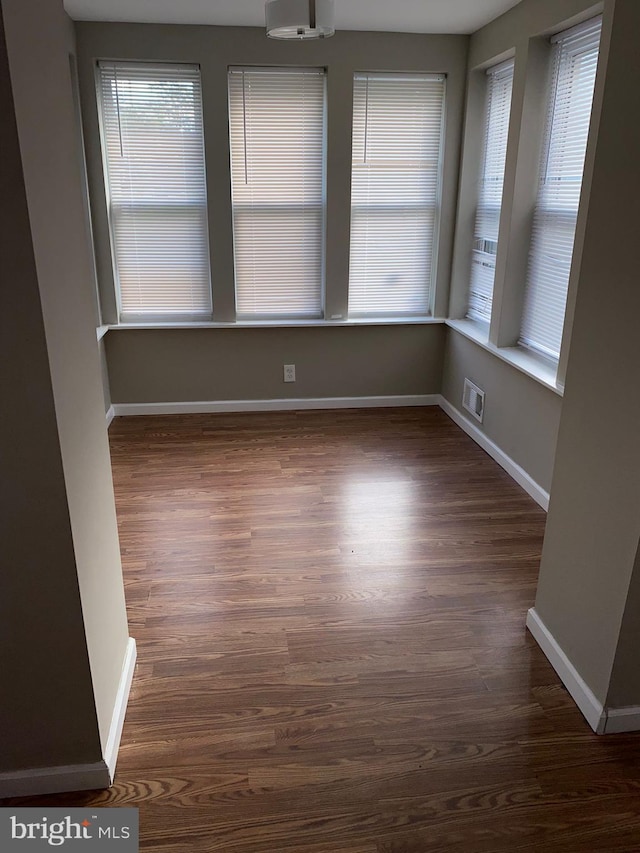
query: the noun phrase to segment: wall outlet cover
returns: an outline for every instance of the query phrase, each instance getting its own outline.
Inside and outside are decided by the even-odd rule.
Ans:
[[[465,377],[462,404],[464,409],[468,411],[476,420],[482,423],[483,419],[485,400],[485,392]]]

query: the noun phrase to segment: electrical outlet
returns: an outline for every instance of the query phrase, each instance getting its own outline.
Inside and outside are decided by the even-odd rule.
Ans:
[[[285,383],[294,382],[296,381],[295,368],[295,364],[291,364],[287,365],[283,365],[283,380]]]

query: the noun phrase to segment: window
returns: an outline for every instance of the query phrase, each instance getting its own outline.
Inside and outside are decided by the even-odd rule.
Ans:
[[[229,94],[236,304],[238,318],[313,318],[322,316],[324,264],[325,177],[324,160],[325,73],[323,69],[287,68],[231,68],[229,74]]]
[[[537,203],[534,216],[520,344],[555,360],[559,358],[572,256],[596,74],[601,26],[601,19],[597,18],[553,38],[553,73]]]
[[[423,316],[429,314],[439,207],[445,80],[443,75],[384,73],[357,73],[354,80],[351,239],[349,293],[349,315],[353,317],[380,316]]]
[[[100,62],[98,66],[98,91],[101,115],[102,142],[114,268],[121,320],[207,319],[211,314],[211,298],[200,78],[197,66],[164,64]]]
[[[504,178],[514,70],[514,61],[510,60],[487,70],[487,93],[485,107],[483,148],[472,256],[472,265],[467,317],[474,320],[490,323],[491,315],[500,217]]]

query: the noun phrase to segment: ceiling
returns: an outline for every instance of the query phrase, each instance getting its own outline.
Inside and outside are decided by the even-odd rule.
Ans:
[[[432,33],[471,33],[517,4],[520,0],[336,0],[336,29]],[[264,26],[264,0],[171,0],[63,0],[66,11],[74,20],[140,22],[145,23],[205,24],[233,26]]]

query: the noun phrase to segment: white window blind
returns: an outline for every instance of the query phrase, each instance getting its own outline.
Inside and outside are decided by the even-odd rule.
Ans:
[[[483,149],[474,234],[471,275],[467,316],[471,319],[489,323],[491,316],[500,216],[501,209],[514,72],[514,60],[492,67],[487,72],[487,89],[485,107]]]
[[[602,18],[596,18],[553,38],[553,73],[537,203],[534,215],[520,344],[558,360],[562,338],[568,286],[596,75]]]
[[[100,62],[98,66],[98,90],[101,113],[103,152],[109,209],[114,269],[118,289],[121,320],[162,319],[202,319],[211,316],[211,299],[200,77],[198,66],[121,62]]]
[[[349,316],[421,316],[429,313],[439,204],[445,82],[444,75],[386,73],[357,73],[354,78],[351,237],[349,291]]]
[[[323,69],[287,68],[231,68],[229,74],[230,140],[231,149],[236,306],[238,318],[300,318],[321,316],[324,266],[324,223],[325,217],[324,160],[325,73]]]

